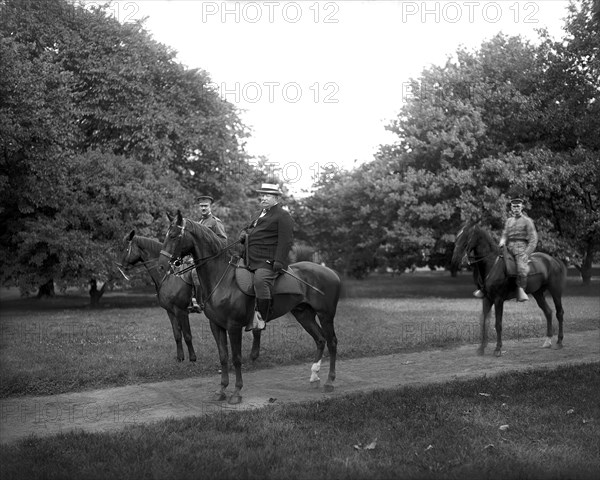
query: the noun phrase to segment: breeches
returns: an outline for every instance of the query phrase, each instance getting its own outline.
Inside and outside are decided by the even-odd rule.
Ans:
[[[279,275],[270,269],[262,268],[258,268],[254,273],[253,284],[256,296],[259,299],[272,299],[272,290],[276,277]]]
[[[521,241],[510,241],[507,246],[508,250],[514,255],[516,261],[517,271],[518,276],[527,276],[529,271],[528,260],[528,256],[526,252],[527,246],[528,246],[527,242]]]

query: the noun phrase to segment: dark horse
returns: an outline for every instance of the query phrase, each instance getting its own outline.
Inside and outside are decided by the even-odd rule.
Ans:
[[[184,361],[184,353],[182,343],[182,334],[188,348],[189,360],[196,361],[196,356],[192,342],[192,337],[187,309],[192,295],[193,281],[190,274],[181,277],[172,275],[166,276],[160,275],[157,269],[158,259],[162,245],[159,241],[145,237],[136,235],[134,229],[122,240],[120,260],[116,265],[126,272],[139,263],[143,264],[151,277],[156,289],[159,305],[167,311],[172,327],[177,349],[177,361]]]
[[[172,219],[163,246],[158,266],[165,272],[169,271],[171,260],[190,254],[196,263],[205,305],[205,312],[218,348],[221,367],[221,389],[215,393],[215,400],[226,400],[225,391],[229,384],[227,335],[231,344],[232,362],[236,375],[235,389],[228,401],[233,404],[240,402],[243,383],[241,367],[242,328],[249,324],[254,314],[255,297],[241,291],[236,282],[236,269],[228,248],[210,229],[183,217],[179,211]],[[319,379],[318,374],[326,343],[330,356],[328,378],[324,387],[325,392],[333,391],[337,350],[337,340],[334,329],[334,318],[342,284],[337,274],[328,268],[311,262],[299,262],[290,265],[289,270],[304,282],[293,280],[296,285],[296,293],[275,294],[273,304],[273,319],[291,312],[304,329],[314,338],[317,348],[312,370],[311,381],[315,387]],[[315,321],[317,314],[320,322]]]
[[[193,290],[192,271],[187,272],[183,275],[160,275],[157,270],[158,258],[163,245],[154,239],[136,235],[134,229],[122,240],[120,260],[116,265],[126,272],[137,265],[142,264],[150,275],[156,289],[159,305],[167,311],[171,323],[177,350],[177,361],[184,361],[184,353],[182,343],[182,336],[186,343],[190,362],[196,361],[196,356],[192,342],[192,335],[189,320],[188,308]],[[256,360],[259,355],[261,331],[252,331],[254,338],[251,353],[251,359]]]
[[[458,267],[465,255],[475,270],[474,275],[483,281],[484,287],[483,310],[481,320],[481,344],[477,352],[483,356],[487,341],[487,321],[493,305],[495,310],[495,328],[497,336],[495,355],[501,357],[503,304],[507,300],[516,298],[516,276],[508,275],[504,254],[489,233],[483,229],[475,222],[468,222],[457,234],[452,260],[453,267]],[[555,305],[559,329],[558,334],[557,348],[562,348],[564,311],[562,304],[562,297],[566,282],[566,267],[562,262],[544,253],[537,252],[530,255],[530,272],[527,279],[526,293],[531,293],[546,317],[547,325],[547,337],[542,347],[550,348],[552,344],[552,310],[544,297],[547,290],[552,297]]]

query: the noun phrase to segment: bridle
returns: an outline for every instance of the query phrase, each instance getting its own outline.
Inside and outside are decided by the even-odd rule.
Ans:
[[[147,268],[149,271],[158,267],[158,259],[143,260],[143,259],[133,264],[128,260],[131,255],[135,237],[128,241],[127,253],[124,258],[125,262],[122,262],[133,266],[126,271],[137,270],[140,266]],[[130,280],[127,274],[122,270],[123,264],[115,262],[117,268],[126,280]],[[137,242],[136,245],[140,251],[144,252],[144,249],[140,247],[140,246]]]
[[[471,229],[469,237],[466,243],[466,248],[465,246],[463,258],[466,256],[468,265],[473,265],[483,261],[491,255],[496,254],[493,251],[481,256],[477,257],[469,255],[473,252],[474,248],[475,247],[471,247],[471,243],[474,235],[474,229]],[[460,231],[458,236],[462,235],[463,231]]]
[[[214,254],[194,261],[193,264],[180,270],[175,272],[173,267],[178,263],[181,264],[181,255],[176,256],[163,249],[162,248],[159,254],[167,257],[170,267],[169,271],[165,273],[163,280],[172,273],[179,276],[193,269],[197,268],[222,255],[226,251],[233,246],[241,242],[237,240],[220,249]],[[204,303],[208,302],[208,300],[218,288],[233,263],[230,261],[215,286],[205,299],[203,299]],[[181,241],[185,232],[185,225],[188,219],[184,219],[183,225],[173,225],[180,229],[179,234],[175,237],[175,241]],[[168,237],[171,229],[172,224],[167,232],[167,237]]]

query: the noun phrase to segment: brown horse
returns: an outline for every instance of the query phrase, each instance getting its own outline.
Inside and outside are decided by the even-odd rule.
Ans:
[[[177,350],[177,361],[184,361],[184,353],[182,343],[182,336],[186,343],[190,362],[196,361],[196,356],[192,342],[192,335],[189,321],[188,308],[193,291],[193,280],[191,271],[181,275],[159,275],[157,268],[159,254],[162,248],[162,244],[154,239],[136,235],[134,230],[124,236],[121,247],[120,262],[116,262],[118,267],[126,272],[140,264],[144,265],[156,288],[159,305],[167,311],[172,327]],[[254,362],[259,356],[261,335],[261,331],[253,331],[253,344],[250,357]]]
[[[251,322],[254,312],[255,297],[241,291],[236,282],[236,268],[228,249],[210,229],[183,217],[179,211],[171,220],[159,261],[159,268],[164,272],[170,271],[173,260],[189,254],[193,256],[200,280],[205,307],[205,312],[218,348],[221,367],[221,389],[215,393],[215,399],[224,401],[227,397],[225,391],[229,384],[227,335],[231,344],[232,362],[236,375],[235,389],[228,401],[233,404],[240,402],[243,383],[241,367],[242,329]],[[340,293],[341,283],[337,274],[328,268],[311,262],[296,262],[287,269],[301,280],[293,280],[296,289],[292,292],[278,294],[277,289],[287,274],[282,274],[276,281],[273,304],[273,319],[291,312],[304,329],[314,338],[317,350],[312,369],[311,381],[314,386],[318,385],[318,373],[326,344],[330,355],[328,378],[324,387],[325,392],[332,391],[336,373],[337,340],[334,329],[334,318]],[[317,324],[316,315],[320,318]]]
[[[196,361],[196,355],[194,351],[187,307],[191,299],[193,288],[193,281],[191,277],[191,272],[185,276],[177,276],[171,275],[167,276],[159,275],[157,268],[158,259],[162,245],[159,241],[141,236],[135,235],[134,229],[122,240],[120,260],[116,265],[126,272],[138,264],[144,265],[155,286],[159,305],[166,310],[170,320],[177,349],[177,361],[184,361],[184,353],[182,343],[182,334],[188,349],[189,361]]]
[[[483,356],[487,341],[487,320],[493,305],[495,310],[495,328],[497,336],[495,355],[501,357],[503,304],[507,300],[516,298],[516,275],[507,274],[506,257],[488,232],[483,229],[475,222],[468,222],[457,234],[452,260],[453,267],[458,267],[465,255],[475,270],[474,277],[482,279],[484,295],[481,322],[481,344],[477,352]],[[566,267],[562,262],[544,253],[536,252],[530,256],[530,272],[527,279],[526,293],[531,293],[546,317],[547,325],[547,337],[542,347],[550,348],[552,344],[553,329],[552,324],[552,310],[544,297],[547,290],[553,298],[559,327],[558,334],[557,348],[562,348],[564,311],[562,305],[562,297],[566,284]]]

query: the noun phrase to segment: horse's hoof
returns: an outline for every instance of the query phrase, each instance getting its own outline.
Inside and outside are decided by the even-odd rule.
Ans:
[[[497,357],[501,357],[502,355],[502,351],[499,349],[494,351],[494,355]]]
[[[227,397],[225,393],[221,392],[216,392],[213,397],[213,400],[216,401],[223,401],[227,399]]]
[[[561,349],[563,348],[563,344],[561,343],[557,343],[556,347],[557,349]]]
[[[334,390],[334,386],[326,383],[324,387],[324,392],[327,393],[332,393]]]
[[[320,380],[314,380],[316,381],[311,381],[310,384],[313,389],[317,389],[320,388]]]
[[[485,349],[483,348],[478,348],[477,351],[477,355],[482,356],[484,355],[485,351]]]
[[[179,356],[177,359],[177,362],[183,362],[184,360],[184,358],[182,357],[180,358]]]
[[[228,401],[229,404],[234,405],[241,403],[242,399],[242,396],[238,394],[232,394]]]
[[[189,361],[192,362],[196,362],[197,358],[196,356],[192,356],[194,357],[190,357]]]

